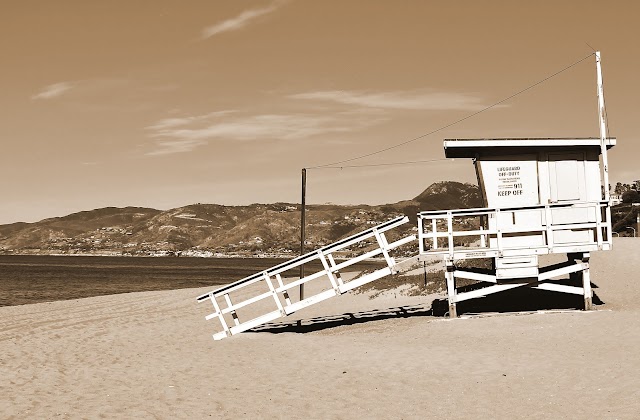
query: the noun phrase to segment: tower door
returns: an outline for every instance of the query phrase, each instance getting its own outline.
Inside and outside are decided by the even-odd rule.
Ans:
[[[549,154],[549,162],[550,188],[551,202],[586,201],[585,175],[584,160],[584,153],[574,152],[566,153]]]

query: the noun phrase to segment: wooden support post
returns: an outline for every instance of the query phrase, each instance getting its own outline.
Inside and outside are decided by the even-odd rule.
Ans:
[[[582,272],[582,276],[584,295],[584,306],[585,310],[592,310],[592,291],[590,279],[589,267],[589,263],[590,253],[584,253],[582,257],[582,261],[585,267]]]
[[[239,325],[240,323],[237,314],[235,310],[234,309],[231,313],[235,325]],[[224,298],[227,304],[227,307],[230,308],[233,306],[230,298],[229,294],[224,294]]]
[[[215,295],[211,295],[210,298],[212,302],[214,308],[222,326],[224,334],[228,334],[230,329],[229,328],[224,317],[216,299]]]
[[[578,285],[582,278],[582,271],[578,271],[570,273],[569,274],[570,282],[572,286],[578,286]],[[574,264],[576,263],[576,260],[578,260],[582,258],[582,253],[568,253],[567,256],[567,261]]]
[[[379,246],[386,261],[388,266],[393,270],[395,266],[395,260],[390,255],[388,251],[388,243],[384,234],[385,233],[380,233],[376,228],[373,231]]]
[[[455,283],[455,277],[454,275],[455,267],[452,260],[448,259],[446,261],[446,268],[445,275],[447,284],[447,288],[449,308],[449,318],[456,318],[457,316],[456,304],[454,299],[456,294]]]
[[[338,284],[338,287],[342,287],[344,284],[343,279],[342,281],[341,275],[339,271],[333,271],[334,274]],[[331,266],[331,268],[335,268],[336,264],[336,263],[332,255],[333,254],[327,254],[327,257],[329,262]]]
[[[306,220],[305,222],[306,214],[306,168],[301,169],[301,189],[302,187],[301,196],[301,219],[300,242],[300,256],[304,255],[305,247],[306,225]],[[304,298],[304,284],[300,284],[299,289],[299,299],[301,302]],[[304,278],[305,270],[304,264],[301,264],[299,270],[300,274],[299,275],[300,279]]]
[[[291,305],[291,302],[288,291],[284,289],[283,293],[284,299],[285,297],[285,302],[287,305]],[[283,289],[284,285],[282,278],[280,274],[276,274],[276,278],[278,282],[279,287]]]
[[[273,284],[269,276],[265,270],[264,277],[264,278],[274,299],[274,301],[279,311],[281,312],[282,316],[286,316],[286,313],[284,309]]]

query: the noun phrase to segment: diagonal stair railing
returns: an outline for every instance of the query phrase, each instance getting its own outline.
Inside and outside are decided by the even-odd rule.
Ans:
[[[301,309],[320,302],[381,278],[395,273],[395,268],[398,264],[390,251],[416,240],[415,234],[389,243],[384,233],[410,221],[406,215],[391,220],[301,256],[245,278],[198,297],[197,302],[211,301],[215,312],[205,316],[206,321],[217,318],[220,324],[220,330],[212,336],[217,340],[245,331],[260,325],[291,314]],[[382,255],[387,266],[345,282],[339,272],[358,263]],[[303,300],[293,301],[290,295],[290,290],[303,284],[322,279],[329,280],[323,284],[325,289]],[[322,269],[300,279],[288,282],[282,274],[318,260]],[[367,247],[367,241],[373,241],[376,248],[361,253],[338,263],[334,254],[352,247],[360,249]],[[232,301],[232,293],[242,300],[236,303]]]

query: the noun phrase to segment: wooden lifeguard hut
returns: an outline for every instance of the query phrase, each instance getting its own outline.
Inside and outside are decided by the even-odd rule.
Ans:
[[[473,159],[481,191],[486,208],[421,212],[418,216],[420,256],[439,254],[445,258],[450,317],[456,317],[456,303],[462,301],[522,286],[567,293],[584,295],[586,310],[591,308],[591,292],[589,276],[589,252],[610,249],[612,240],[609,200],[602,195],[603,177],[599,157],[617,142],[614,138],[605,138],[605,147],[601,150],[599,138],[527,139],[457,139],[444,141],[446,157]],[[458,268],[456,263],[461,260],[479,258],[493,258],[493,270],[489,273]],[[463,278],[491,283],[489,287],[464,293],[456,293],[455,278]],[[567,253],[567,262],[549,267],[540,267],[538,258],[541,254]],[[583,287],[559,284],[552,279],[571,273],[582,273]]]
[[[473,160],[485,208],[421,212],[418,216],[418,229],[420,256],[443,255],[446,267],[446,277],[450,317],[456,317],[456,303],[519,287],[529,287],[584,296],[585,309],[592,309],[592,293],[589,274],[589,252],[611,249],[612,239],[607,150],[616,144],[616,139],[606,137],[600,56],[596,53],[600,138],[520,138],[498,139],[450,139],[444,141],[445,156],[449,158],[469,158]],[[457,261],[476,258],[491,258],[493,263],[491,272],[459,268]],[[490,283],[488,287],[462,293],[456,290],[456,277]],[[539,267],[539,255],[556,253],[567,254],[567,262],[546,267]],[[582,278],[582,287],[563,284],[553,280],[568,274]]]

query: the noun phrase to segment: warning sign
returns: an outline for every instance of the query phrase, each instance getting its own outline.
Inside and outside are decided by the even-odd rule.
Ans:
[[[537,156],[509,156],[509,159],[481,160],[480,164],[485,196],[489,207],[513,207],[539,204]]]
[[[523,196],[523,184],[521,178],[521,166],[517,165],[518,166],[501,166],[497,168],[498,189],[497,193],[499,197],[519,196]]]

